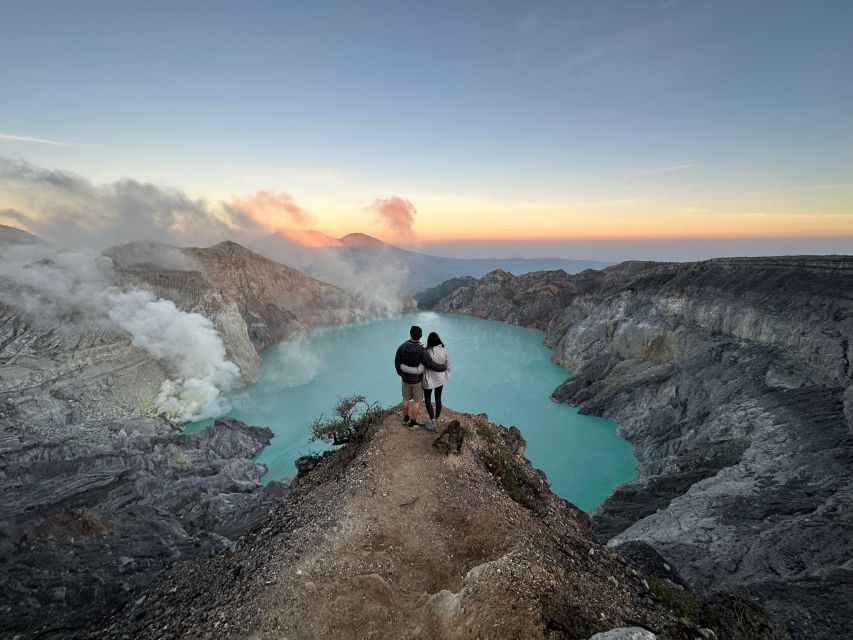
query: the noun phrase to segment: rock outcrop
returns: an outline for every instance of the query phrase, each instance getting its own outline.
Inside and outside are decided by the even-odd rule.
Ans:
[[[145,287],[161,298],[172,300],[181,310],[200,313],[210,319],[223,339],[229,358],[239,366],[246,381],[254,380],[259,362],[259,353],[275,344],[302,334],[318,326],[346,323],[378,315],[379,311],[374,305],[337,287],[307,276],[296,270],[259,255],[234,242],[226,241],[209,248],[180,248],[149,242],[136,242],[114,247],[104,253],[113,261],[121,277],[126,283]]]
[[[688,583],[704,591],[746,592],[758,598],[800,638],[835,638],[853,625],[853,371],[850,364],[853,335],[853,257],[828,256],[713,260],[686,264],[629,263],[571,276],[559,271],[515,276],[496,271],[448,295],[434,308],[542,328],[555,360],[575,373],[552,396],[618,422],[620,435],[632,443],[639,463],[636,480],[618,488],[593,516],[594,529],[614,546],[630,541],[646,541],[677,567]]]
[[[0,468],[0,595],[0,636],[66,637],[136,596],[164,567],[179,560],[205,556],[222,549],[264,517],[288,494],[288,484],[273,482],[263,488],[259,480],[266,469],[251,458],[272,439],[272,432],[230,419],[217,420],[212,427],[191,435],[183,434],[164,420],[144,419],[106,421],[101,427],[104,437],[73,438],[65,442],[33,444],[4,454]]]
[[[778,638],[760,615],[737,620],[729,610],[711,606],[674,584],[648,576],[595,538],[586,515],[549,491],[546,479],[523,458],[520,434],[489,423],[486,417],[445,411],[447,419],[459,419],[467,434],[461,455],[447,454],[431,446],[434,434],[410,431],[400,425],[397,410],[369,428],[364,438],[312,461],[313,469],[304,468],[289,498],[233,548],[208,559],[177,564],[165,571],[142,597],[92,633],[92,638],[334,638],[338,639],[393,638],[586,639],[596,633],[631,627],[645,639],[696,640],[711,637],[751,640]]]

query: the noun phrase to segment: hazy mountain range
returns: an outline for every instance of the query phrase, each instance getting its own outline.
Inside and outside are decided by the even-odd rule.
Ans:
[[[367,282],[380,280],[382,285],[397,288],[394,293],[413,294],[459,276],[480,277],[498,268],[517,275],[536,271],[561,269],[573,275],[587,269],[599,269],[613,264],[608,262],[554,258],[452,258],[431,255],[403,249],[363,233],[352,233],[337,239],[315,231],[305,231],[290,237],[276,233],[250,245],[254,251],[333,284],[358,290]]]
[[[599,269],[610,266],[611,262],[554,258],[456,258],[437,256],[404,249],[362,233],[353,233],[336,238],[314,230],[291,231],[284,233],[274,233],[247,245],[250,249],[268,258],[321,280],[359,293],[368,294],[370,298],[389,301],[404,296],[416,294],[451,279],[464,276],[480,277],[498,268],[516,275],[539,271],[562,270],[572,275],[588,269]],[[43,241],[39,237],[17,228],[0,224],[0,244],[23,244]]]

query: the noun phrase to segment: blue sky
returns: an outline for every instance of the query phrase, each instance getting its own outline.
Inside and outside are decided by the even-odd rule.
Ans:
[[[809,235],[853,235],[853,2],[665,1],[652,2],[287,2],[5,3],[0,32],[0,155],[43,167],[74,172],[99,183],[126,177],[180,188],[195,197],[229,200],[264,188],[287,193],[313,214],[314,225],[333,234],[361,228],[382,235],[382,225],[364,212],[372,199],[398,196],[410,200],[417,211],[412,236],[427,241],[462,238],[500,239],[550,237],[658,236],[682,227],[687,235]],[[62,143],[58,145],[15,139],[27,137]]]

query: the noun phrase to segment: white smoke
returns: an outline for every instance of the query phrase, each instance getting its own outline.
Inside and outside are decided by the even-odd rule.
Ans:
[[[199,314],[180,311],[172,301],[154,298],[151,293],[139,290],[124,292],[115,292],[108,296],[110,319],[133,336],[133,343],[168,365],[174,377],[162,383],[155,404],[157,412],[182,422],[220,415],[228,409],[221,395],[231,390],[239,383],[240,369],[227,359],[224,345],[210,320]]]
[[[279,344],[274,351],[275,367],[267,369],[264,375],[264,382],[273,383],[277,387],[289,388],[306,384],[318,376],[323,368],[323,363],[327,361],[326,354],[319,354],[310,336],[301,336],[293,340]]]
[[[200,314],[181,311],[170,301],[158,299],[150,292],[138,289],[126,290],[118,285],[109,259],[93,251],[74,251],[57,249],[48,245],[39,245],[36,250],[31,246],[5,246],[0,257],[0,302],[20,309],[31,323],[55,331],[80,334],[120,329],[131,335],[133,344],[145,350],[163,365],[170,377],[162,383],[154,407],[157,412],[180,422],[216,416],[227,410],[223,395],[235,387],[239,380],[239,368],[227,359],[224,345],[210,320]]]
[[[379,246],[372,249],[361,248],[353,250],[340,246],[320,247],[304,246],[295,240],[279,234],[273,234],[249,246],[252,250],[315,278],[339,287],[359,296],[371,311],[370,315],[394,316],[405,309],[410,272],[406,264],[385,247]]]

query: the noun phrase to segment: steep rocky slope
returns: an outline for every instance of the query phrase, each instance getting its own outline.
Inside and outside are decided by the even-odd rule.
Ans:
[[[618,421],[620,435],[631,442],[639,462],[636,480],[617,489],[594,516],[594,529],[614,546],[634,539],[646,542],[679,567],[687,582],[706,591],[745,591],[759,598],[800,637],[836,638],[853,624],[853,388],[850,363],[853,334],[853,257],[787,257],[751,259],[725,259],[689,264],[626,263],[600,271],[571,276],[557,271],[515,277],[497,271],[448,295],[434,307],[441,311],[465,313],[544,329],[555,360],[575,373],[553,393],[554,398]]]
[[[338,324],[377,315],[378,311],[374,306],[345,291],[257,254],[236,243],[226,241],[209,248],[178,248],[150,242],[135,242],[106,250],[125,282],[139,284],[151,289],[158,297],[174,301],[181,310],[198,312],[212,320],[223,339],[230,359],[240,367],[245,379],[253,380],[257,370],[259,353],[270,346],[321,325]]]
[[[731,614],[708,606],[665,579],[649,576],[595,540],[585,514],[549,492],[545,478],[523,458],[524,442],[517,430],[495,426],[482,417],[447,411],[447,420],[458,418],[468,433],[460,456],[430,447],[434,434],[409,431],[400,424],[397,410],[369,429],[363,440],[305,465],[289,499],[233,548],[208,560],[177,564],[162,574],[145,595],[91,635],[100,638],[403,638],[578,639],[615,628],[640,627],[655,632],[642,638],[683,639],[714,637],[706,627],[711,625],[717,637],[771,638],[773,632],[754,609],[738,623]]]
[[[156,415],[165,380],[209,376],[210,358],[189,348],[180,353],[200,360],[195,370],[167,351],[176,339],[197,340],[207,321],[175,310],[199,313],[214,324],[209,332],[246,381],[255,379],[261,349],[319,325],[351,321],[374,311],[352,295],[227,242],[207,249],[184,249],[138,242],[106,251],[109,260],[87,253],[63,254],[48,246],[44,257],[19,245],[0,257],[0,540],[0,632],[20,632],[25,636],[53,632],[57,637],[126,600],[175,559],[204,555],[230,543],[286,494],[286,487],[275,483],[263,488],[259,481],[265,469],[250,460],[270,440],[271,432],[228,423],[194,436],[181,436],[179,427]],[[123,319],[149,338],[147,342],[114,320],[115,300],[146,317]],[[175,322],[189,322],[179,337],[150,344],[153,333],[171,330]],[[124,291],[139,295],[128,303]],[[12,262],[15,250],[24,260]],[[156,330],[141,325],[151,321]]]
[[[273,482],[263,488],[259,480],[266,469],[250,460],[272,437],[272,432],[226,419],[199,433],[187,436],[166,422],[150,419],[108,421],[101,427],[114,435],[96,444],[77,439],[63,443],[29,445],[4,454],[0,468],[0,610],[0,637],[65,637],[127,601],[164,568],[175,561],[207,555],[225,547],[263,517],[287,495],[287,485]]]

